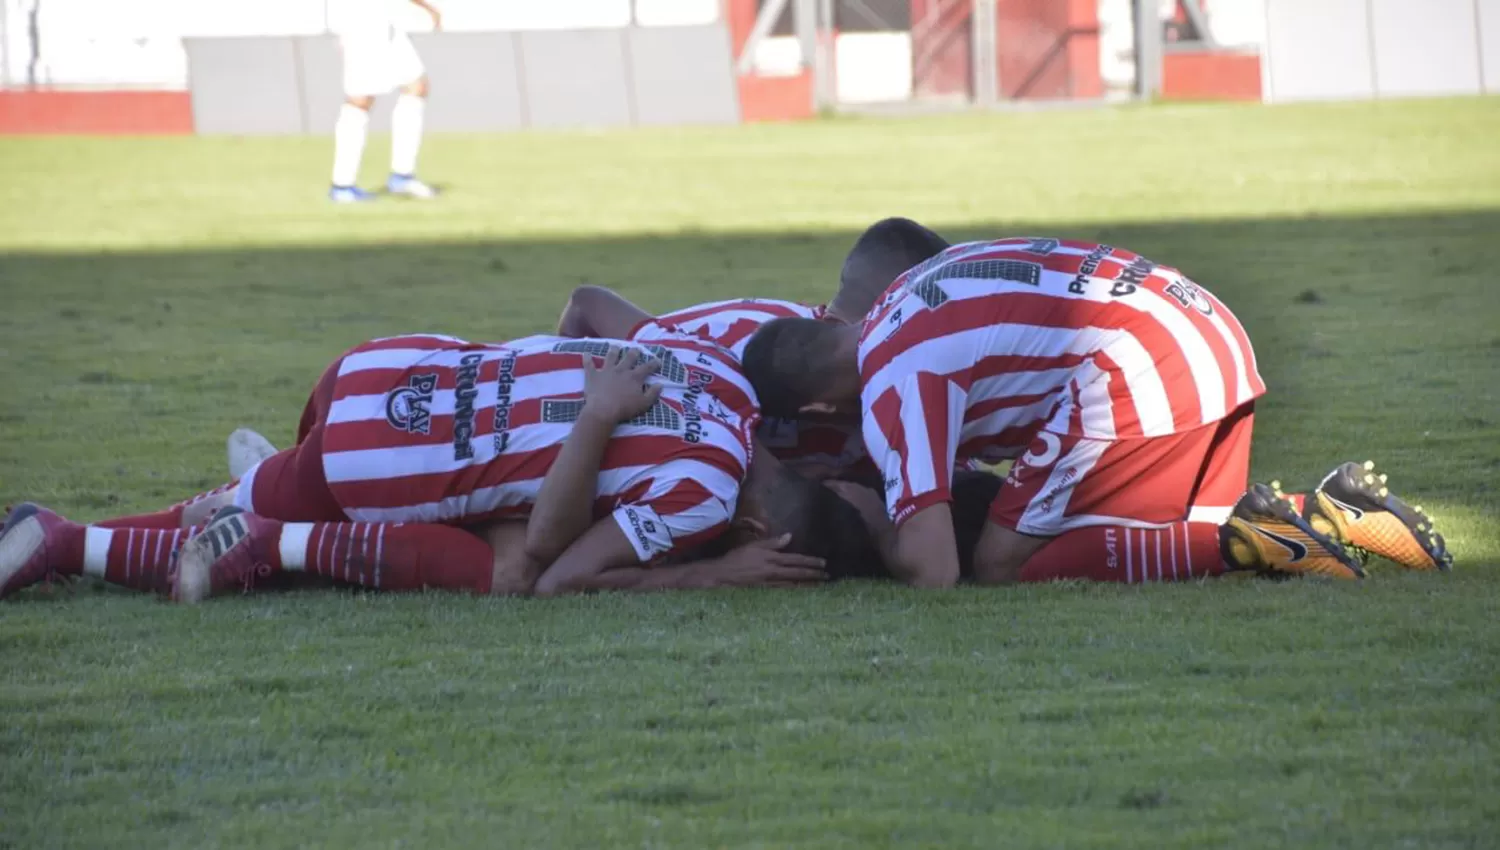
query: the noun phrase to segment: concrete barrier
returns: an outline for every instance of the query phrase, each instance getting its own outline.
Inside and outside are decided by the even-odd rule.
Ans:
[[[740,119],[728,32],[723,23],[690,26],[580,30],[415,34],[413,38],[432,83],[426,119],[431,131],[497,131],[537,128],[734,123]],[[334,36],[295,36],[285,37],[186,39],[194,129],[205,134],[328,133],[342,99],[340,62]],[[388,129],[389,110],[378,104],[371,121],[375,130]]]

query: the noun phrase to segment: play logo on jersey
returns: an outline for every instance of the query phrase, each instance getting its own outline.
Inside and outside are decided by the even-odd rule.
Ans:
[[[627,506],[615,511],[615,519],[634,547],[641,562],[646,563],[672,550],[673,544],[672,537],[666,525],[655,511],[648,507],[640,506]]]
[[[410,376],[406,386],[399,387],[387,393],[385,404],[386,421],[394,428],[409,433],[426,435],[430,433],[431,419],[430,409],[437,383],[437,375],[429,373]]]

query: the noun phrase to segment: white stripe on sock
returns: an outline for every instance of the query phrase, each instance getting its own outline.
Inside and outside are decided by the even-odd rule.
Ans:
[[[290,571],[304,571],[307,566],[307,549],[310,536],[314,523],[284,523],[280,532],[279,551],[283,569]]]
[[[90,526],[85,529],[85,540],[83,569],[85,574],[103,578],[106,572],[108,554],[114,532],[112,529]]]

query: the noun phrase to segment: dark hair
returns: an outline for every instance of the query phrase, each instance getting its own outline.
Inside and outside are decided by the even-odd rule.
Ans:
[[[906,218],[887,218],[876,223],[864,231],[849,252],[841,270],[839,290],[833,303],[840,314],[862,316],[870,310],[876,301],[902,273],[947,249],[951,244],[928,228]]]
[[[825,569],[835,579],[884,577],[888,575],[871,533],[856,508],[822,483],[806,478],[785,467],[779,470],[772,491],[766,498],[773,534],[791,533],[792,537],[785,550],[822,558],[826,563]]]
[[[743,371],[756,391],[763,415],[795,419],[803,406],[827,393],[831,371],[823,367],[832,362],[837,352],[839,326],[818,320],[799,318],[785,318],[771,321],[760,327],[747,343],[742,360]]]
[[[1003,478],[992,473],[980,471],[961,471],[954,474],[951,485],[952,505],[952,517],[960,564],[960,575],[968,579],[973,577],[974,553],[988,519],[989,508],[996,498],[1004,482]]]

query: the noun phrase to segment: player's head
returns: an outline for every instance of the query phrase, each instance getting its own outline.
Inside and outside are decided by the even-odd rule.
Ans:
[[[830,315],[845,322],[858,322],[870,311],[876,301],[902,273],[950,247],[948,241],[929,229],[907,218],[887,218],[871,226],[858,239],[846,258],[840,274],[840,287],[829,307]]]
[[[777,460],[761,447],[757,447],[757,454],[741,490],[733,528],[718,543],[724,550],[760,538],[776,538],[788,533],[791,537],[783,551],[819,557],[825,561],[827,572],[835,578],[882,576],[884,572],[873,537],[854,506],[820,483],[802,476]]]
[[[747,343],[742,360],[744,372],[753,385],[764,415],[789,418],[806,417],[809,413],[857,418],[860,387],[857,358],[860,327],[856,325],[841,325],[810,319],[788,318],[771,321],[760,327]]]

